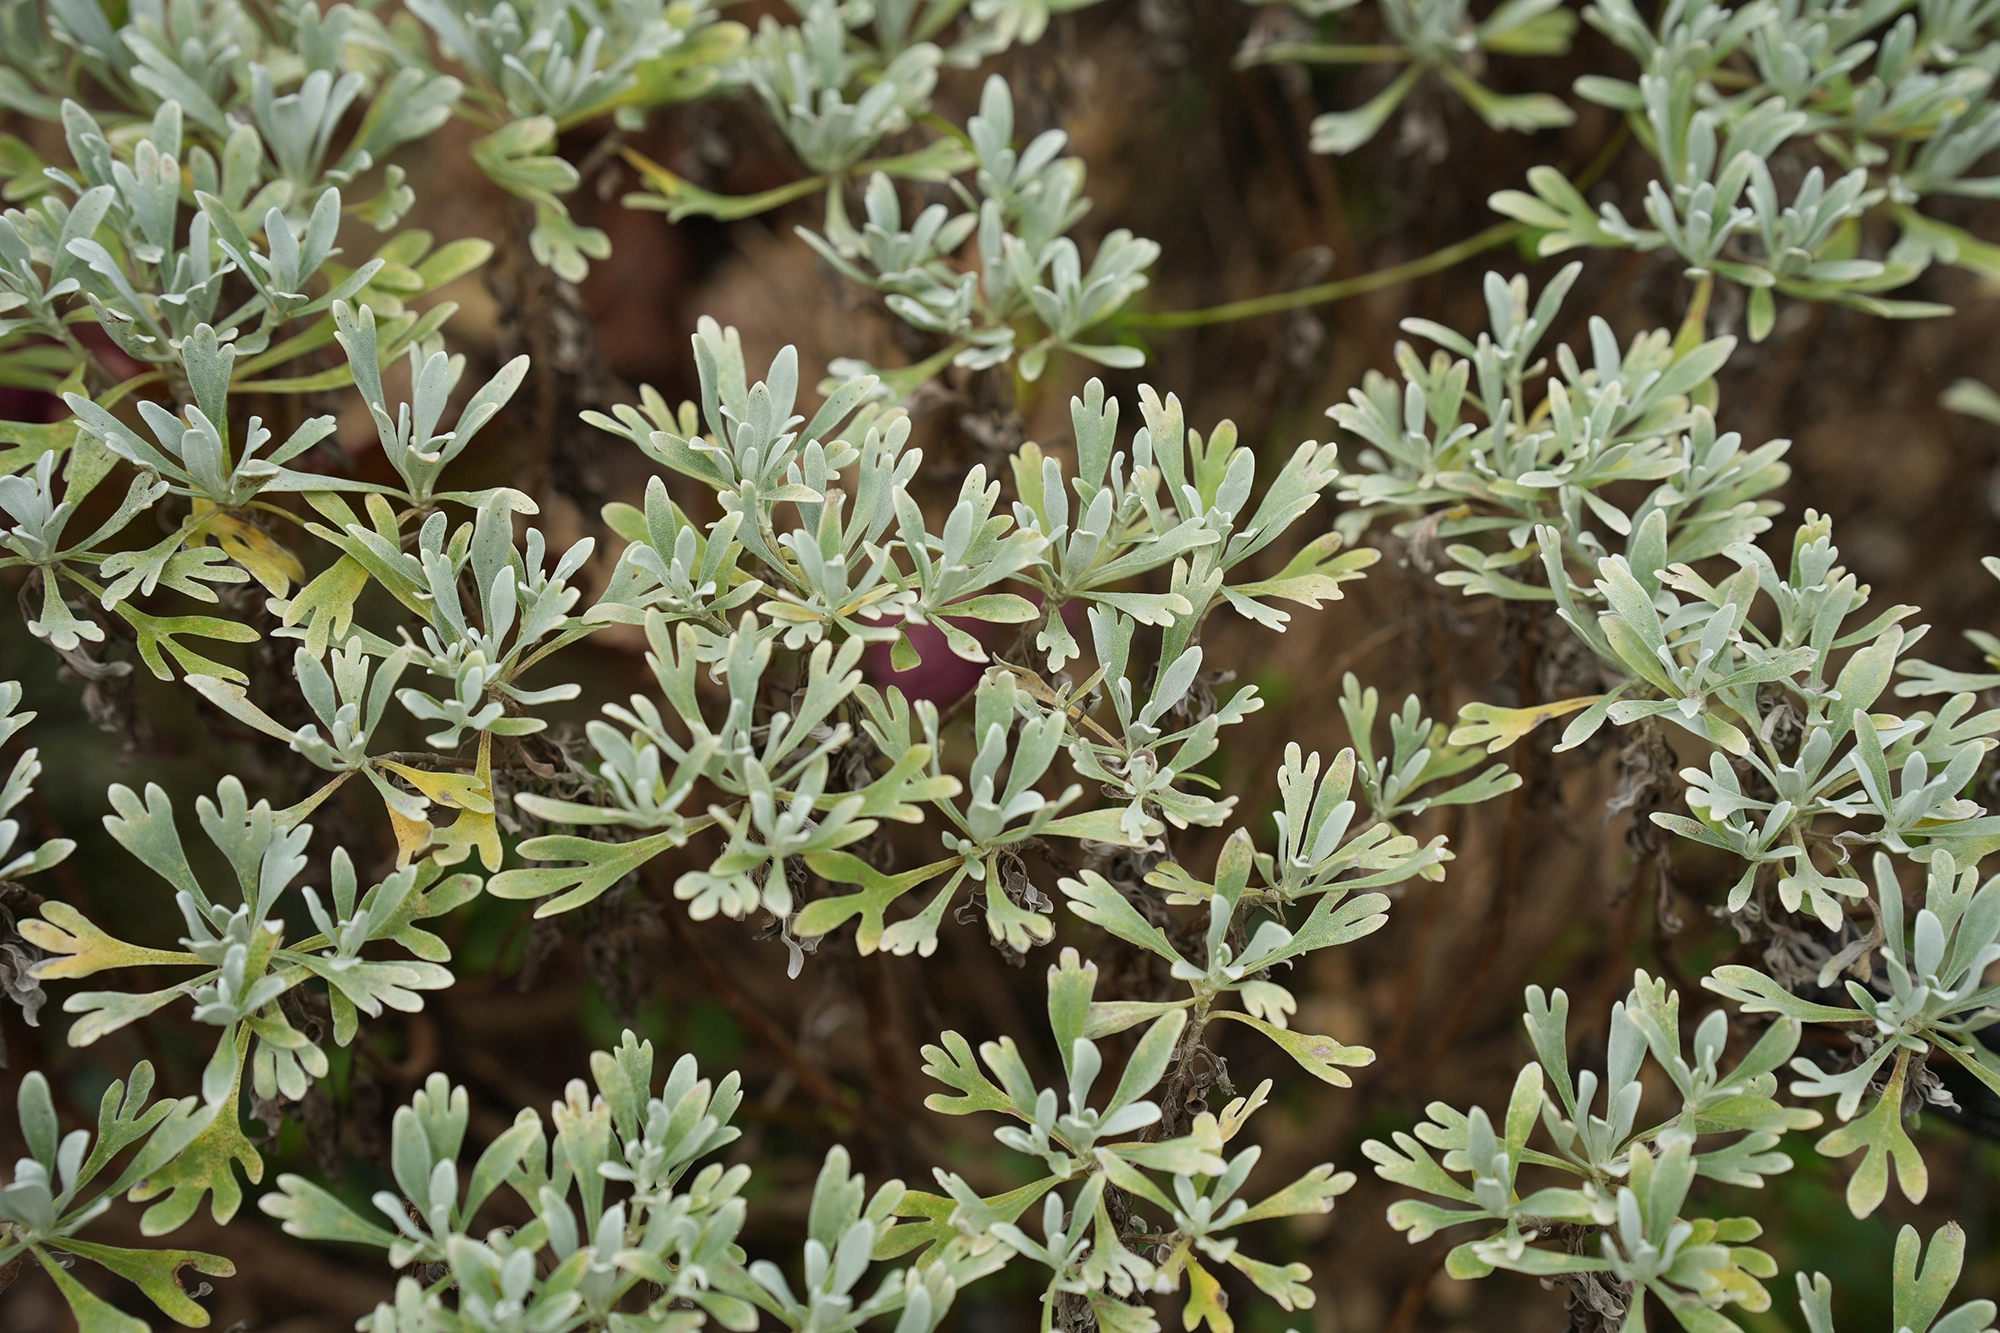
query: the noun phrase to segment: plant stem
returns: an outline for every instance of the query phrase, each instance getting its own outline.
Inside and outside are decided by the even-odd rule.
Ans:
[[[1525,224],[1511,221],[1498,223],[1436,252],[1386,269],[1290,291],[1191,311],[1135,312],[1118,321],[1128,328],[1174,329],[1205,326],[1338,301],[1396,285],[1446,269],[1486,251],[1511,242],[1528,230]],[[1587,190],[1607,173],[1630,138],[1630,127],[1623,122],[1574,181],[1576,189]],[[1358,47],[1325,49],[1366,50]]]
[[[680,958],[692,963],[722,1007],[758,1041],[774,1054],[795,1079],[799,1087],[822,1106],[823,1112],[844,1121],[853,1114],[832,1078],[800,1050],[783,1028],[731,981],[704,948],[695,930],[687,923],[674,905],[665,905],[661,915],[677,945]],[[870,1123],[865,1116],[861,1123],[864,1128]]]
[[[1234,62],[1238,68],[1275,63],[1307,63],[1330,64],[1357,63],[1385,63],[1407,59],[1410,53],[1401,46],[1280,42],[1242,53]]]
[[[1122,321],[1129,327],[1163,329],[1199,327],[1323,304],[1329,304],[1393,286],[1449,268],[1479,254],[1508,243],[1527,230],[1522,222],[1500,222],[1452,245],[1414,260],[1362,275],[1277,294],[1243,300],[1203,309],[1135,313]]]
[[[118,383],[96,400],[100,405],[108,409],[138,389],[165,382],[165,375],[157,370],[139,374]]]
[[[1511,792],[1505,818],[1497,882],[1485,913],[1484,927],[1473,955],[1458,976],[1456,1002],[1433,1031],[1422,1062],[1427,1067],[1436,1067],[1483,998],[1484,989],[1505,946],[1507,929],[1519,897],[1531,796],[1541,782],[1536,770],[1543,754],[1528,746],[1520,757],[1521,781]],[[1524,707],[1539,703],[1535,671],[1540,645],[1539,618],[1531,615],[1522,626],[1516,666],[1517,694]]]
[[[875,372],[896,395],[905,396],[941,373],[966,346],[965,342],[955,340],[923,360],[904,366]]]
[[[1714,274],[1705,272],[1698,281],[1673,344],[1675,356],[1683,356],[1697,347],[1706,339],[1706,322],[1714,287]]]

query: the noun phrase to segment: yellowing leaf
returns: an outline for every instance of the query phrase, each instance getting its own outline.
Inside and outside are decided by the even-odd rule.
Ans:
[[[186,1327],[205,1327],[210,1321],[209,1313],[187,1295],[178,1273],[185,1266],[210,1276],[226,1277],[235,1274],[235,1264],[225,1257],[192,1250],[154,1250],[118,1247],[66,1239],[60,1248],[90,1260],[132,1282],[167,1315]]]
[[[1226,1309],[1226,1297],[1218,1281],[1190,1255],[1186,1261],[1189,1283],[1189,1296],[1182,1313],[1183,1329],[1191,1331],[1205,1319],[1213,1333],[1233,1333],[1234,1324]]]
[[[329,646],[343,641],[353,621],[354,603],[368,583],[368,573],[364,567],[350,556],[344,556],[303,586],[295,597],[273,606],[288,627],[303,621],[307,624],[305,645],[314,657],[323,656]]]
[[[269,534],[236,514],[212,508],[203,516],[205,502],[196,501],[196,515],[202,517],[200,532],[210,538],[275,597],[284,598],[293,582],[304,581],[305,571],[298,557]]]
[[[441,804],[461,806],[462,814],[451,824],[435,830],[433,859],[441,865],[454,865],[464,861],[472,850],[478,850],[487,871],[498,871],[504,855],[494,811],[490,763],[492,733],[485,733],[481,735],[478,763],[473,777],[477,789],[464,786],[462,777],[453,774],[458,783],[435,794]]]
[[[1864,1158],[1850,1179],[1845,1199],[1856,1218],[1867,1218],[1886,1198],[1890,1165],[1893,1160],[1902,1193],[1912,1202],[1922,1202],[1928,1191],[1927,1164],[1906,1131],[1901,1118],[1909,1053],[1899,1050],[1895,1068],[1875,1106],[1865,1116],[1837,1128],[1820,1139],[1815,1146],[1820,1153],[1830,1157],[1846,1157],[1858,1149],[1864,1150]]]
[[[1351,1172],[1335,1172],[1330,1164],[1322,1164],[1252,1207],[1239,1219],[1239,1223],[1297,1215],[1322,1214],[1333,1210],[1335,1198],[1351,1189],[1357,1179]]]
[[[493,805],[487,780],[476,773],[468,774],[445,771],[428,771],[389,761],[377,761],[378,767],[395,773],[406,780],[426,797],[447,807],[492,813]]]
[[[91,1292],[60,1266],[38,1245],[32,1249],[36,1258],[60,1290],[77,1323],[78,1333],[151,1333],[149,1326],[141,1319],[124,1313]]]
[[[431,845],[433,828],[429,821],[421,818],[411,818],[384,802],[397,840],[397,869],[407,867],[413,855]]]
[[[327,799],[342,787],[353,775],[356,770],[348,770],[340,773],[306,797],[281,811],[278,816],[280,827],[287,829],[295,828],[306,819]]]
[[[191,953],[145,948],[114,938],[100,929],[72,905],[50,900],[41,906],[41,919],[23,919],[17,928],[25,939],[53,957],[37,963],[34,974],[38,980],[74,979],[112,968],[132,966],[200,966],[200,960]]]
[[[1329,1037],[1280,1029],[1265,1021],[1237,1011],[1223,1010],[1214,1013],[1211,1017],[1236,1021],[1259,1031],[1287,1052],[1301,1067],[1327,1083],[1342,1087],[1351,1086],[1351,1079],[1337,1066],[1360,1067],[1372,1063],[1375,1057],[1372,1049],[1356,1046],[1346,1046]]]
[[[171,1161],[134,1185],[127,1197],[131,1202],[144,1202],[167,1194],[141,1217],[141,1234],[152,1236],[167,1234],[185,1223],[198,1208],[204,1195],[212,1194],[211,1213],[217,1224],[226,1224],[240,1208],[243,1195],[232,1166],[239,1162],[253,1185],[262,1180],[264,1161],[242,1130],[238,1110],[243,1066],[249,1062],[239,1058],[235,1084],[221,1101],[210,1124]],[[250,1028],[240,1027],[239,1056],[249,1043]]]
[[[1511,747],[1545,721],[1584,709],[1597,702],[1602,696],[1592,695],[1563,700],[1531,708],[1505,708],[1482,702],[1469,703],[1460,711],[1460,725],[1448,736],[1449,744],[1465,746],[1485,744],[1489,755]]]
[[[1306,1264],[1295,1262],[1281,1266],[1258,1261],[1236,1251],[1229,1256],[1228,1263],[1247,1276],[1282,1308],[1288,1311],[1309,1308],[1315,1303],[1315,1294],[1308,1284],[1312,1273]]]
[[[801,937],[824,935],[858,914],[861,919],[857,928],[856,947],[863,956],[871,954],[879,947],[886,928],[885,910],[898,898],[923,883],[962,864],[963,858],[954,857],[889,877],[847,852],[809,854],[805,861],[813,871],[831,882],[861,885],[859,892],[815,900],[804,907],[792,928]]]

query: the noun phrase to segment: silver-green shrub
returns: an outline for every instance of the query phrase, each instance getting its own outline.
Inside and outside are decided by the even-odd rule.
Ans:
[[[79,673],[148,670],[293,751],[321,785],[282,810],[227,777],[192,812],[217,857],[187,855],[184,813],[159,786],[111,788],[105,830],[171,898],[186,934],[126,942],[54,897],[8,943],[9,990],[35,1022],[45,983],[116,973],[121,987],[64,994],[75,1046],[185,1003],[215,1038],[197,1089],[157,1102],[149,1064],[105,1092],[97,1128],[63,1132],[41,1073],[21,1084],[23,1157],[0,1193],[0,1266],[32,1255],[89,1333],[143,1329],[69,1275],[75,1257],[131,1280],[174,1320],[207,1321],[175,1274],[232,1272],[226,1257],[93,1241],[88,1229],[121,1194],[164,1237],[202,1206],[227,1223],[265,1167],[239,1121],[242,1098],[299,1099],[330,1061],[281,1003],[300,987],[327,997],[335,1046],[456,980],[436,922],[482,894],[572,912],[658,860],[693,920],[766,914],[795,946],[842,934],[858,952],[932,956],[954,901],[1015,956],[1053,943],[1058,898],[1084,939],[1114,938],[1159,960],[1165,998],[1109,993],[1075,947],[1046,969],[1057,1069],[947,1031],[923,1049],[937,1114],[989,1116],[1034,1183],[990,1198],[941,1168],[935,1193],[856,1177],[842,1148],[827,1153],[795,1267],[752,1259],[739,1244],[751,1168],[706,1160],[733,1140],[739,1089],[626,1034],[548,1113],[531,1108],[471,1157],[466,1093],[436,1074],[392,1122],[392,1191],[367,1215],[293,1174],[257,1201],[295,1236],[373,1246],[406,1275],[361,1327],[380,1333],[875,1327],[930,1333],[965,1286],[1013,1264],[1042,1291],[1042,1323],[1147,1333],[1169,1299],[1184,1328],[1231,1329],[1217,1272],[1233,1267],[1285,1312],[1313,1303],[1306,1269],[1256,1258],[1257,1221],[1329,1210],[1355,1178],[1326,1163],[1291,1181],[1258,1180],[1248,1126],[1272,1085],[1193,1117],[1152,1097],[1213,1041],[1265,1041],[1335,1088],[1374,1053],[1295,1027],[1297,963],[1378,931],[1395,885],[1447,875],[1448,841],[1405,831],[1428,807],[1491,800],[1520,782],[1495,755],[1560,716],[1568,750],[1609,726],[1686,732],[1688,807],[1651,820],[1741,864],[1720,910],[1749,935],[1790,919],[1831,941],[1818,972],[1722,966],[1702,982],[1725,1001],[1682,1036],[1682,996],[1643,973],[1613,1010],[1605,1073],[1570,1069],[1567,996],[1528,991],[1529,1063],[1500,1114],[1433,1104],[1423,1125],[1364,1148],[1382,1176],[1414,1191],[1387,1219],[1414,1239],[1466,1226],[1447,1271],[1587,1278],[1642,1329],[1648,1296],[1700,1333],[1771,1304],[1757,1219],[1683,1216],[1694,1181],[1747,1190],[1790,1168],[1797,1133],[1834,1158],[1862,1154],[1846,1199],[1857,1216],[1928,1184],[1904,1115],[1933,1056],[2000,1090],[2000,1063],[1976,1035],[1999,1015],[2000,880],[1980,876],[2000,824],[1967,794],[2000,729],[1972,694],[1992,684],[1910,660],[1915,607],[1878,607],[1839,564],[1829,519],[1808,510],[1782,563],[1763,548],[1786,450],[1718,429],[1716,380],[1734,345],[1704,329],[1712,275],[1748,287],[1751,336],[1771,327],[1773,291],[1891,314],[1929,313],[1879,297],[1930,261],[1977,262],[1969,242],[1915,210],[1925,194],[1983,192],[1985,14],[1671,6],[1656,26],[1611,5],[1586,14],[1646,66],[1638,84],[1590,80],[1663,163],[1642,228],[1542,173],[1500,205],[1541,232],[1540,246],[1672,247],[1703,281],[1683,329],[1545,347],[1576,267],[1541,291],[1488,274],[1486,331],[1410,321],[1396,379],[1373,373],[1329,414],[1351,447],[1307,441],[1274,460],[1149,387],[1125,406],[1094,379],[1072,400],[1073,456],[1028,443],[926,512],[906,398],[945,366],[1038,379],[1055,351],[1130,370],[1146,353],[1114,332],[1158,247],[1114,230],[1086,266],[1073,239],[1085,169],[1054,130],[1020,145],[1006,81],[991,78],[962,139],[873,156],[926,111],[938,73],[1039,36],[1060,4],[813,5],[752,35],[701,6],[412,3],[403,23],[343,5],[136,4],[117,28],[95,0],[6,5],[0,101],[63,127],[70,162],[17,170],[0,236],[0,351],[72,415],[7,427],[0,565],[28,584],[27,630]],[[580,173],[552,151],[557,131],[735,87],[762,102],[809,174],[770,196],[729,201],[642,160],[643,207],[729,218],[825,191],[817,252],[943,346],[901,372],[836,363],[810,406],[790,347],[755,379],[735,332],[703,319],[692,343],[701,399],[672,406],[658,392],[585,418],[656,464],[641,503],[606,506],[608,577],[585,580],[592,539],[554,551],[529,494],[447,481],[526,378],[524,358],[464,395],[445,305],[408,303],[486,261],[490,246],[398,229],[414,187],[386,155],[457,114],[482,126],[474,162],[532,208],[531,253],[571,279],[607,249],[564,205]],[[1205,627],[1219,613],[1275,634],[1364,574],[1375,525],[1443,547],[1464,594],[1547,603],[1594,664],[1596,691],[1431,721],[1413,696],[1386,720],[1377,690],[1346,681],[1350,749],[1273,756],[1281,809],[1256,828],[1201,769],[1261,701],[1253,685],[1223,692]],[[1321,147],[1353,148],[1433,69],[1495,126],[1554,125],[1567,108],[1488,93],[1465,68],[1473,52],[1557,50],[1571,27],[1548,5],[1508,6],[1482,24],[1441,6],[1384,6],[1408,71],[1375,103],[1317,130]],[[563,794],[509,789],[495,760],[583,693],[561,651],[613,625],[644,634],[654,685],[588,723],[589,764]],[[334,418],[313,415],[279,440],[233,396],[356,394],[397,480],[343,480],[307,465]],[[1944,1310],[1964,1244],[1951,1227],[1896,1248],[1896,1320],[1913,1333],[1978,1333],[1991,1302]],[[337,847],[324,885],[301,884],[317,806],[348,783],[377,797],[395,867],[371,886]],[[914,666],[921,626],[985,671],[957,714],[863,678],[868,645]],[[256,700],[229,649],[260,637],[237,608],[253,582],[292,655],[300,710]],[[13,818],[40,770],[29,750],[0,791],[0,883],[51,869],[71,845],[23,846]],[[1809,131],[1855,165],[1778,201],[1766,158]],[[894,874],[868,856],[883,820],[917,827],[929,855]],[[1862,1058],[1838,1071],[1795,1053],[1808,1023],[1849,1033]],[[1855,218],[1880,207],[1902,230],[1885,261],[1854,256]],[[1168,839],[1186,827],[1229,828],[1214,866],[1181,864]],[[393,234],[353,268],[339,259],[342,216]],[[535,1220],[479,1233],[480,1206],[506,1188]],[[1637,1118],[1649,1057],[1678,1107],[1657,1124]],[[906,217],[896,180],[949,183],[955,199]],[[1812,1333],[1832,1329],[1828,1280],[1797,1277]],[[124,376],[73,332],[89,322],[141,369]],[[1053,895],[1028,877],[1029,847],[1063,849]],[[406,714],[429,748],[412,755],[381,738]],[[100,486],[119,497],[87,531],[77,517]],[[391,401],[383,370],[404,357],[408,401]],[[1128,1032],[1130,1053],[1114,1074],[1100,1040]],[[0,687],[0,740],[27,723]],[[1844,1004],[1797,994],[1843,979]],[[291,902],[315,933],[286,940]]]

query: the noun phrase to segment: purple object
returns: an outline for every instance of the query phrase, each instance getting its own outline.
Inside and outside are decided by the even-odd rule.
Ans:
[[[941,704],[951,704],[975,688],[987,665],[965,660],[951,651],[941,630],[928,623],[909,623],[904,629],[924,660],[909,671],[897,671],[891,664],[892,643],[870,643],[863,656],[863,669],[868,682],[878,687],[896,686],[910,700],[927,700]],[[953,620],[955,624],[988,645],[995,627],[978,621]]]

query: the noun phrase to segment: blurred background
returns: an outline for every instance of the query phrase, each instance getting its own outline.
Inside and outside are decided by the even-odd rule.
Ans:
[[[789,1258],[823,1152],[844,1141],[862,1170],[927,1188],[932,1165],[960,1171],[989,1193],[1028,1180],[980,1118],[928,1114],[918,1048],[949,1027],[977,1041],[1011,1033],[1043,1070],[1055,1064],[1041,1010],[1046,949],[1014,967],[977,926],[948,926],[934,959],[864,958],[835,936],[786,979],[787,944],[752,923],[690,922],[666,888],[683,867],[669,855],[586,910],[536,923],[529,904],[480,899],[447,923],[462,981],[415,1015],[374,1020],[302,1105],[256,1108],[270,1145],[267,1172],[307,1171],[360,1200],[385,1184],[388,1117],[435,1068],[472,1089],[475,1149],[527,1105],[545,1109],[623,1027],[745,1079],[744,1136],[725,1155],[757,1164],[747,1245]],[[1609,1008],[1640,966],[1677,984],[1690,1018],[1710,1008],[1690,981],[1740,947],[1711,911],[1736,868],[1653,838],[1643,813],[1679,803],[1676,755],[1609,730],[1594,748],[1551,756],[1548,733],[1510,753],[1527,781],[1511,798],[1419,818],[1412,832],[1449,834],[1456,857],[1444,881],[1400,888],[1387,930],[1313,961],[1296,1023],[1378,1051],[1346,1091],[1314,1084],[1266,1044],[1220,1040],[1210,1104],[1275,1077],[1260,1178],[1279,1181],[1329,1159],[1361,1178],[1332,1215],[1273,1225],[1269,1258],[1310,1263],[1318,1303],[1289,1317],[1246,1290],[1233,1305],[1244,1333],[1596,1328],[1531,1277],[1451,1281],[1440,1266],[1456,1235],[1409,1246],[1382,1218],[1395,1193],[1368,1170],[1360,1141],[1414,1124],[1430,1100],[1498,1107],[1528,1051],[1518,1016],[1525,984],[1568,989],[1583,1065],[1598,1066]],[[1380,86],[1370,69],[1231,68],[1246,36],[1283,36],[1290,11],[1223,0],[1107,0],[998,62],[1014,86],[1022,134],[1061,126],[1090,168],[1086,238],[1123,226],[1165,247],[1142,308],[1183,311],[1367,273],[1424,255],[1492,225],[1485,199],[1542,162],[1571,171],[1613,153],[1595,193],[1636,214],[1644,167],[1610,112],[1584,103],[1568,130],[1498,135],[1428,79],[1374,144],[1344,160],[1308,154],[1305,127],[1318,110],[1355,106]],[[476,383],[517,351],[536,358],[531,381],[465,464],[468,485],[508,480],[538,495],[553,544],[597,534],[599,579],[610,569],[600,507],[639,496],[650,464],[575,416],[654,386],[674,403],[696,391],[688,338],[703,313],[740,328],[753,369],[796,342],[809,384],[839,355],[899,366],[932,350],[791,233],[820,219],[817,199],[739,223],[667,222],[616,203],[637,181],[587,130],[563,146],[587,172],[578,217],[611,233],[615,253],[575,290],[527,259],[525,219],[466,160],[466,131],[455,123],[404,156],[423,196],[417,220],[443,239],[485,235],[501,247],[487,268],[442,293],[463,307],[447,331]],[[1724,375],[1721,422],[1750,443],[1794,439],[1775,551],[1807,507],[1831,513],[1845,562],[1881,599],[1919,603],[1932,630],[1923,655],[1961,669],[1976,659],[1958,631],[2000,625],[2000,588],[1977,563],[2000,550],[2000,430],[1937,406],[1954,378],[2000,376],[2000,304],[1958,270],[1936,268],[1908,295],[1958,306],[1953,319],[1895,324],[1827,306],[1784,305],[1770,339],[1740,348]],[[1268,706],[1237,729],[1212,774],[1240,796],[1239,821],[1267,839],[1279,756],[1289,740],[1329,753],[1348,743],[1337,706],[1343,673],[1447,720],[1468,700],[1514,701],[1524,680],[1558,685],[1575,666],[1565,640],[1528,614],[1434,585],[1431,552],[1379,527],[1367,536],[1384,557],[1346,597],[1275,638],[1225,617],[1209,631],[1210,659],[1259,687]],[[19,678],[41,719],[11,745],[39,745],[47,771],[27,815],[33,837],[76,837],[80,851],[37,885],[131,940],[165,945],[180,933],[168,891],[97,830],[108,784],[160,782],[184,805],[228,771],[279,806],[305,794],[287,752],[146,673],[94,683],[66,677],[7,610],[0,624],[0,679]],[[1483,328],[1483,269],[1545,281],[1557,265],[1501,248],[1446,272],[1340,303],[1147,335],[1153,361],[1141,372],[1101,372],[1134,423],[1139,383],[1178,393],[1197,429],[1230,417],[1275,467],[1371,369],[1390,371],[1401,318]],[[1956,1218],[1970,1234],[1964,1296],[2000,1294],[1995,1118],[1964,1096],[1966,1116],[1925,1113],[1932,1195],[1855,1222],[1837,1201],[1846,1168],[1791,1144],[1798,1166],[1756,1204],[1784,1272],[1755,1328],[1799,1327],[1790,1270],[1835,1274],[1842,1328],[1885,1327],[1894,1230]],[[229,1254],[239,1269],[206,1299],[218,1330],[335,1333],[390,1293],[395,1275],[375,1257],[293,1243],[249,1203],[226,1233],[201,1212],[172,1243]],[[928,493],[953,494],[967,468],[998,465],[1025,438],[1060,448],[1084,370],[1059,358],[1039,385],[954,372],[913,403]],[[170,1094],[192,1089],[212,1035],[173,1009],[82,1051],[65,1046],[58,984],[36,1028],[0,1005],[0,1104],[27,1068],[48,1072],[67,1124],[89,1119],[108,1080],[149,1057]],[[792,180],[799,170],[759,106],[725,98],[667,112],[630,144],[706,188],[739,195]],[[1547,350],[1602,315],[1621,336],[1680,321],[1689,286],[1666,257],[1591,253]],[[606,634],[569,654],[586,692],[571,721],[651,683],[637,640]],[[1627,65],[1587,26],[1567,59],[1508,62],[1486,76],[1499,91],[1566,91],[1577,74]],[[394,857],[377,809],[331,802],[319,812],[312,884],[335,844],[377,873]],[[1035,1327],[1035,1293],[1006,1273],[964,1294],[948,1328],[984,1333]],[[32,1272],[0,1296],[0,1331],[54,1333],[70,1326],[50,1284]],[[357,399],[332,395],[353,470],[385,469]],[[984,76],[947,73],[936,110],[961,124]],[[940,668],[897,683],[949,701],[977,675]],[[1225,831],[1191,830],[1174,851],[1205,873]],[[1952,221],[2000,238],[1992,208],[1964,201]],[[268,640],[251,654],[262,673],[288,674],[289,653]],[[1063,913],[1057,939],[1118,960]],[[1717,299],[1715,331],[1740,331],[1741,313]],[[135,1207],[107,1221],[137,1233]]]

